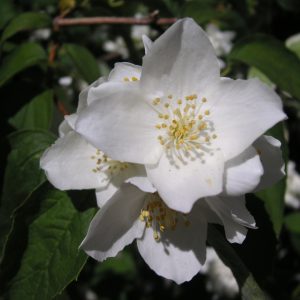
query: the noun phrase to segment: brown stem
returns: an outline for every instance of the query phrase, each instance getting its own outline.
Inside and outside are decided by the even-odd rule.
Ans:
[[[56,17],[53,22],[54,28],[57,29],[62,26],[88,25],[103,24],[117,24],[140,25],[147,25],[153,23],[159,25],[164,25],[173,24],[178,19],[174,18],[156,18],[151,16],[149,17],[140,18],[128,17],[95,17],[73,18],[68,18]]]

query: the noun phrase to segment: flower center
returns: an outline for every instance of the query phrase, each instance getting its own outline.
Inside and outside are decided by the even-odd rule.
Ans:
[[[204,97],[200,100],[196,94],[192,94],[180,99],[174,100],[173,94],[166,97],[158,98],[153,99],[152,104],[158,115],[159,121],[155,126],[161,133],[158,137],[159,143],[164,146],[168,153],[171,157],[175,154],[178,158],[183,159],[183,155],[186,157],[193,153],[201,156],[214,150],[211,148],[212,140],[217,138],[213,124],[213,123],[210,119],[210,109],[203,109],[208,100]]]
[[[97,149],[95,155],[91,156],[90,158],[95,161],[95,168],[92,169],[93,172],[96,173],[104,172],[105,173],[111,177],[116,175],[123,171],[129,167],[128,163],[125,163],[110,159],[107,155],[104,154],[101,150]]]
[[[141,211],[139,219],[146,224],[146,228],[152,227],[154,231],[153,236],[156,241],[160,241],[161,237],[161,234],[167,230],[175,230],[180,224],[185,226],[189,226],[190,222],[188,219],[187,215],[184,214],[171,209],[165,205],[165,204],[158,194],[159,193],[152,193],[154,194],[149,194],[149,198],[147,199],[144,207]]]

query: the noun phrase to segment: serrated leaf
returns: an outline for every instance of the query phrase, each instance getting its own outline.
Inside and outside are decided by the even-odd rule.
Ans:
[[[48,27],[51,26],[51,20],[49,16],[47,14],[39,12],[26,12],[16,16],[16,17],[12,19],[3,32],[2,36],[1,37],[1,43],[4,43],[3,42],[17,33],[21,31],[29,30]]]
[[[10,139],[13,150],[11,152],[8,157],[3,188],[2,198],[0,210],[0,262],[2,259],[7,240],[14,222],[14,216],[16,212],[26,201],[33,191],[46,181],[44,173],[39,166],[39,160],[41,155],[54,141],[55,137],[47,131],[37,130],[24,130],[11,135]]]
[[[16,115],[9,119],[9,123],[17,129],[49,129],[52,121],[54,105],[53,107],[53,92],[51,89],[40,94],[35,97],[27,104],[18,111]]]
[[[23,257],[20,270],[12,282],[10,293],[10,299],[35,299],[44,300],[51,299],[61,292],[70,282],[77,278],[87,259],[85,253],[78,249],[78,248],[86,233],[87,228],[95,212],[93,208],[80,214],[72,204],[66,193],[58,191],[52,191],[46,196],[44,212],[30,225],[28,246]]]
[[[229,55],[229,59],[233,60],[237,60],[257,68],[262,72],[281,89],[288,92],[292,95],[300,100],[300,61],[297,56],[285,47],[284,44],[272,37],[265,35],[256,35],[244,39],[236,44]]]
[[[73,62],[78,72],[86,82],[91,83],[100,77],[100,73],[98,64],[96,60],[92,54],[89,50],[81,46],[73,44],[66,44],[65,43],[64,48],[69,56]]]
[[[300,234],[300,214],[299,212],[295,212],[290,214],[285,217],[285,225],[289,231],[290,231],[294,233]]]
[[[252,274],[232,247],[225,239],[224,237],[218,229],[211,225],[209,225],[208,230],[208,241],[211,246],[215,249],[219,256],[226,265],[230,268],[234,275],[237,281],[240,288],[242,299],[246,300],[250,300],[254,299],[259,300],[263,300],[268,299],[266,295],[261,289],[255,280]]]
[[[47,57],[46,53],[43,48],[39,45],[35,43],[25,43],[16,48],[11,54],[7,56],[2,65],[0,69],[0,88],[4,84],[15,75],[25,69],[34,65],[36,65],[42,62],[47,62]]]

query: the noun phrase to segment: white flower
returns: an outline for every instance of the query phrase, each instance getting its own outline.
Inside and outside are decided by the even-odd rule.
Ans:
[[[129,57],[129,53],[125,42],[123,38],[124,37],[118,36],[114,41],[112,40],[106,41],[103,46],[103,49],[108,52],[114,52],[120,54],[120,56],[124,59],[128,58]]]
[[[207,288],[211,291],[217,295],[216,300],[225,295],[226,297],[233,298],[238,294],[239,290],[237,282],[233,275],[231,270],[226,266],[218,256],[214,249],[209,247],[207,250],[207,259],[205,265],[205,272],[208,276]]]
[[[177,283],[188,281],[200,271],[205,268],[207,223],[216,223],[224,226],[226,238],[230,243],[242,243],[247,235],[247,228],[256,228],[254,219],[245,206],[245,200],[244,196],[229,197],[224,195],[203,198],[196,202],[191,211],[186,214],[169,208],[157,193],[146,193],[129,184],[124,184],[114,196],[104,204],[100,204],[101,209],[92,220],[87,234],[81,246],[86,253],[98,261],[102,261],[109,257],[113,257],[127,245],[131,243],[136,239],[139,252],[147,264],[158,274]],[[283,174],[280,170],[282,166],[281,152],[276,140],[269,137],[263,136],[253,143],[259,153],[265,173],[255,185],[263,188],[277,181]],[[252,179],[256,177],[255,163],[256,159],[255,155],[245,161],[240,157],[231,162],[227,169],[226,180],[226,187],[252,185]],[[272,183],[269,177],[270,172],[274,172]],[[273,168],[275,163],[279,170]],[[231,191],[238,193],[238,189]]]
[[[299,209],[300,207],[300,176],[298,172],[296,170],[296,166],[294,162],[293,161],[289,161],[287,167],[287,184],[285,196],[285,201],[286,205],[290,207],[295,209]]]
[[[179,284],[189,280],[199,272],[205,262],[206,254],[206,237],[207,223],[211,219],[222,224],[222,219],[211,210],[205,201],[198,201],[188,215],[170,209],[166,206],[157,193],[151,194],[143,192],[132,185],[126,183],[98,212],[91,223],[86,237],[81,246],[85,252],[96,260],[101,261],[114,256],[127,245],[131,243],[136,239],[139,252],[147,264],[159,275],[172,280]],[[240,198],[227,199],[237,205],[242,212],[243,222],[237,223],[229,209],[223,212],[222,216],[228,220],[225,227],[230,237],[236,236],[248,229],[243,227],[246,223],[250,227],[255,227],[254,219],[248,212]],[[220,198],[214,198],[215,204],[224,200]],[[234,228],[230,226],[234,223]],[[233,228],[238,231],[234,232]]]
[[[186,213],[190,212],[195,202],[200,198],[217,195],[221,193],[235,196],[242,195],[253,190],[259,182],[264,170],[253,142],[257,139],[269,128],[286,117],[282,110],[281,100],[272,90],[257,80],[234,80],[219,77],[218,62],[208,38],[200,27],[191,18],[178,21],[153,43],[145,37],[146,53],[141,67],[118,63],[110,75],[110,81],[90,89],[87,97],[88,107],[79,113],[75,128],[81,134],[93,145],[101,149],[114,160],[136,163],[145,165],[148,177],[157,190],[160,196],[169,208]],[[226,181],[226,176],[230,176],[234,169],[241,174],[233,180]],[[271,171],[270,180],[274,179]],[[247,168],[243,173],[241,168]],[[112,79],[117,77],[118,81]]]
[[[46,175],[49,181],[56,187],[63,190],[74,189],[96,189],[98,205],[105,203],[119,188],[123,182],[129,182],[138,186],[145,191],[154,192],[155,190],[146,177],[145,167],[141,165],[120,162],[111,159],[100,150],[96,148],[86,141],[81,135],[74,131],[74,124],[80,111],[85,108],[87,104],[86,99],[90,86],[80,94],[77,113],[65,117],[65,119],[59,127],[59,137],[53,146],[47,149],[41,158],[40,163],[41,168],[45,170]],[[98,86],[107,80],[101,78],[93,83],[90,87]]]
[[[215,50],[217,56],[221,56],[225,55],[229,53],[232,47],[232,41],[235,36],[235,33],[231,31],[221,31],[215,24],[211,23],[209,23],[206,27],[205,31],[206,31],[207,35]]]

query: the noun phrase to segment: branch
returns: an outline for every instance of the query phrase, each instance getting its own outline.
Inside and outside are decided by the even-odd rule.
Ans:
[[[53,24],[55,29],[59,29],[59,27],[66,26],[84,25],[107,24],[116,24],[139,25],[146,25],[151,24],[164,25],[173,24],[178,19],[174,18],[156,18],[155,16],[151,16],[142,18],[126,17],[95,17],[73,18],[64,18],[60,16],[54,19]]]

